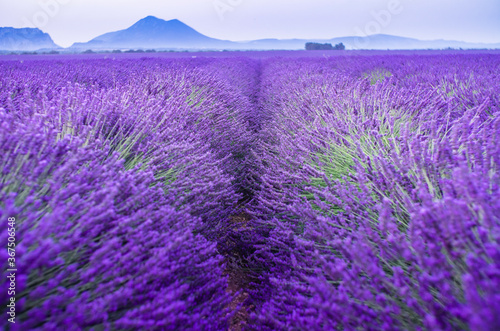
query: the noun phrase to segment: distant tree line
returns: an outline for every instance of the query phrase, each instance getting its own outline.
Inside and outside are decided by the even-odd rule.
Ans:
[[[333,47],[331,43],[320,44],[322,43],[307,42],[305,45],[306,50],[345,50],[345,45],[342,43],[337,44],[334,46]]]
[[[139,49],[136,50],[132,49],[126,50],[114,49],[116,50],[112,50],[111,53],[153,53],[157,51],[154,49],[145,49],[147,50]],[[104,50],[106,51],[95,51],[91,49],[88,49],[82,52],[84,54],[105,53],[109,53],[111,51]]]

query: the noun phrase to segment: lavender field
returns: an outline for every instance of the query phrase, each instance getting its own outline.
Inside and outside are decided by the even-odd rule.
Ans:
[[[6,56],[0,60],[0,214],[3,226],[0,245],[8,247],[7,219],[15,217],[16,254],[15,325],[1,318],[2,329],[20,330],[500,330],[500,52],[354,52],[350,55],[298,52],[239,52],[222,54],[147,55],[85,56]],[[3,268],[0,297],[4,318],[9,310],[8,250],[1,249],[0,258]]]

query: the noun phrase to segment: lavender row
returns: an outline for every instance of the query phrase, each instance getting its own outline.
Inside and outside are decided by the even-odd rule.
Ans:
[[[500,148],[498,144],[500,137],[500,58],[495,55],[382,56],[323,59],[272,59],[265,61],[261,82],[261,106],[268,119],[261,128],[254,156],[259,165],[259,189],[256,201],[248,210],[255,217],[245,243],[255,249],[251,266],[255,279],[252,295],[256,310],[249,325],[251,329],[372,329],[493,330],[499,328],[500,268]]]
[[[0,64],[5,74],[0,78],[0,114],[2,121],[0,136],[2,173],[0,207],[2,219],[15,216],[17,220],[17,314],[19,323],[13,328],[53,330],[64,326],[75,329],[94,327],[109,329],[224,329],[230,316],[223,260],[216,247],[220,228],[224,228],[242,196],[241,178],[245,173],[248,146],[252,139],[245,112],[251,103],[243,87],[233,87],[224,76],[224,70],[213,63],[196,63],[192,60],[156,60],[124,61],[98,60],[70,61],[36,61],[25,64],[4,62]],[[243,59],[228,64],[234,76],[247,73],[233,69],[247,64]],[[0,301],[7,303],[7,281],[3,278]],[[6,251],[1,250],[2,261],[7,261]],[[7,237],[2,236],[2,245],[6,247]]]

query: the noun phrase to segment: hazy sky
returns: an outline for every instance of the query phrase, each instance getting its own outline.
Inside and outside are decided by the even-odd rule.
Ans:
[[[500,42],[500,0],[138,0],[0,0],[0,26],[23,27],[37,27],[50,34],[57,44],[66,47],[75,42],[85,42],[101,34],[126,28],[145,16],[151,15],[167,20],[177,18],[209,37],[231,40],[248,40],[266,38],[324,38],[381,33],[424,39],[448,39],[473,42]]]

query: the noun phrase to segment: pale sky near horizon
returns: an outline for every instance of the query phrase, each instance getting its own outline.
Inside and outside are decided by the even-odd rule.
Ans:
[[[61,46],[67,47],[76,42],[84,42],[104,33],[127,28],[140,19],[150,15],[167,20],[179,19],[201,33],[213,38],[237,41],[270,38],[326,39],[345,36],[360,36],[381,33],[427,40],[440,39],[490,43],[500,43],[500,0],[21,0],[0,0],[0,27],[37,27],[50,34],[54,41]]]

